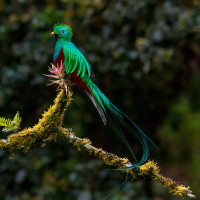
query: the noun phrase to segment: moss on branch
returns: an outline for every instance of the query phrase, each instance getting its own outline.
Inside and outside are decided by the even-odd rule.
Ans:
[[[68,96],[65,95],[65,90],[62,89],[55,100],[54,105],[50,107],[48,111],[44,113],[42,117],[36,125],[31,128],[26,128],[19,132],[12,134],[5,140],[1,139],[0,142],[0,148],[4,150],[8,150],[12,154],[17,151],[26,151],[30,149],[33,145],[40,144],[44,144],[50,140],[55,140],[58,135],[63,137],[70,143],[74,145],[79,151],[85,151],[91,155],[92,155],[103,160],[104,163],[109,166],[120,168],[131,166],[130,161],[126,158],[121,158],[114,154],[106,152],[100,148],[94,147],[89,139],[84,138],[82,139],[77,137],[70,129],[66,129],[62,127],[63,119],[65,111],[67,107],[70,103],[72,99],[72,92],[67,92]],[[190,189],[190,188],[179,184],[171,179],[167,178],[160,174],[159,166],[153,161],[149,161],[136,170],[122,170],[121,172],[128,175],[132,174],[132,180],[137,180],[138,178],[147,176],[151,178],[154,182],[160,183],[164,185],[164,187],[168,188],[169,192],[176,196],[183,197],[195,198]]]
[[[169,192],[175,195],[180,197],[184,197],[195,198],[195,197],[190,189],[190,188],[179,184],[171,179],[167,178],[160,174],[160,170],[156,163],[153,161],[148,161],[148,162],[141,166],[139,170],[123,170],[120,172],[125,173],[128,175],[132,174],[132,180],[135,180],[141,177],[149,176],[153,180],[158,183],[160,183],[164,185],[164,187],[168,188]],[[94,147],[89,139],[83,139],[79,138],[70,130],[61,128],[60,130],[60,134],[68,141],[74,145],[79,151],[85,151],[89,153],[89,154],[99,158],[103,160],[105,164],[113,167],[122,168],[131,166],[131,165],[130,161],[126,158],[121,158],[114,154],[110,153],[107,152],[99,148]]]
[[[66,99],[65,91],[61,90],[54,102],[54,105],[50,107],[48,111],[43,113],[42,117],[36,125],[31,128],[26,128],[23,130],[14,134],[12,134],[5,140],[0,140],[0,148],[7,150],[12,154],[17,150],[26,151],[30,149],[32,145],[37,144],[43,144],[50,136],[52,139],[52,135],[56,135],[59,131],[58,130],[61,125],[62,125],[64,114],[66,107],[70,104],[71,100],[72,93],[69,93],[68,97]],[[53,137],[54,138],[57,136]]]

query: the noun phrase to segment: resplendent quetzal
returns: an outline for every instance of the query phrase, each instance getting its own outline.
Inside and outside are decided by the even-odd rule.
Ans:
[[[72,84],[78,84],[87,94],[94,105],[98,111],[105,125],[107,124],[107,120],[114,127],[115,131],[126,146],[132,155],[136,162],[131,164],[133,165],[122,169],[131,169],[140,166],[148,159],[149,153],[149,141],[151,141],[135,123],[121,111],[113,105],[109,99],[104,95],[91,79],[91,66],[83,55],[78,49],[71,41],[72,35],[72,30],[69,26],[62,24],[58,25],[54,25],[51,35],[55,35],[56,41],[54,56],[54,65],[57,66],[63,63],[67,75],[70,75],[70,80]],[[127,130],[133,134],[141,144],[143,151],[142,159],[138,162],[126,138],[123,133],[121,127],[125,126]]]

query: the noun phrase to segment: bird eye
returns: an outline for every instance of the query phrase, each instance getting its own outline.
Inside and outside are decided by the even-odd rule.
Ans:
[[[64,30],[62,30],[62,33],[64,33]]]

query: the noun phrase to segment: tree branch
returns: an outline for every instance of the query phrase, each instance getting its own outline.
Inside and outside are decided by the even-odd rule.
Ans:
[[[50,107],[48,111],[44,113],[42,117],[36,125],[31,128],[26,128],[23,130],[16,133],[10,135],[6,140],[2,139],[0,141],[0,147],[4,150],[8,150],[12,154],[17,151],[27,151],[34,145],[39,144],[43,146],[48,141],[56,139],[58,135],[63,137],[67,141],[72,144],[80,151],[85,151],[94,156],[98,158],[102,159],[105,164],[113,167],[122,168],[126,167],[131,166],[131,162],[126,158],[121,158],[114,154],[106,152],[100,148],[94,147],[89,139],[84,138],[82,139],[77,137],[70,129],[66,129],[62,127],[63,119],[66,108],[68,107],[72,99],[72,94],[69,90],[67,98],[64,90],[62,89],[55,100],[54,105]],[[159,166],[153,161],[149,161],[136,170],[122,170],[121,172],[128,175],[132,175],[132,180],[136,180],[141,177],[148,176],[156,182],[164,185],[164,187],[168,188],[169,192],[176,196],[183,197],[195,198],[190,189],[190,187],[186,187],[176,182],[171,179],[167,178],[160,174]]]

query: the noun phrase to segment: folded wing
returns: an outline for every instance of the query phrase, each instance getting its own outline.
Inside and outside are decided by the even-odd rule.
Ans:
[[[77,70],[77,76],[80,76],[82,79],[86,73],[89,78],[91,73],[91,68],[89,64],[81,52],[72,44],[70,45],[65,45],[63,48],[63,52],[65,57],[64,64],[66,72],[66,74],[70,74]]]

